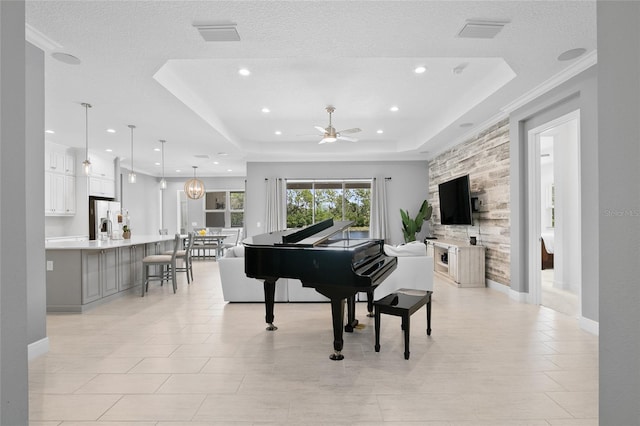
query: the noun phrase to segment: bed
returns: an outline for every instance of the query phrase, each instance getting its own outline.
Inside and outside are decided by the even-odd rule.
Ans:
[[[554,268],[554,232],[543,232],[541,240],[541,268],[542,270]]]

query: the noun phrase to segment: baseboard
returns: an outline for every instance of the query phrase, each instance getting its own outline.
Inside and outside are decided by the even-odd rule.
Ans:
[[[508,294],[509,290],[509,286],[505,285],[489,279],[485,279],[487,287],[500,292],[504,294]]]
[[[520,303],[530,303],[529,298],[529,293],[525,293],[516,291],[510,288],[509,289],[509,298]]]
[[[599,336],[599,322],[594,321],[590,319],[580,316],[579,321],[580,328],[597,336]]]
[[[39,340],[28,345],[28,360],[30,361],[42,355],[46,354],[49,350],[49,343],[48,336],[44,338]]]

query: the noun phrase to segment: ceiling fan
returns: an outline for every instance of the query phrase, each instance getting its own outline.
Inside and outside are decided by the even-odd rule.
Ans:
[[[338,131],[332,126],[332,114],[336,109],[332,106],[327,106],[326,109],[329,115],[329,123],[328,127],[324,128],[319,126],[313,126],[322,134],[320,135],[324,137],[320,140],[319,144],[330,143],[336,142],[338,140],[344,140],[346,141],[355,142],[359,139],[344,135],[348,134],[360,132],[362,130],[359,128],[354,128]]]

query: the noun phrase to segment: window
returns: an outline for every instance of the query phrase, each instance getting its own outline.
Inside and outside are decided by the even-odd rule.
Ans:
[[[337,221],[348,220],[355,222],[351,228],[351,234],[357,233],[357,237],[367,238],[369,232],[371,180],[287,180],[287,227],[293,228],[304,227],[331,218]]]
[[[234,227],[239,228],[244,226],[244,191],[210,191],[205,194],[205,227],[224,228]]]

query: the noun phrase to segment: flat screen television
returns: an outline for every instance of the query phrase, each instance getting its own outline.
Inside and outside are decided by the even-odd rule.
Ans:
[[[439,185],[440,217],[442,225],[472,225],[472,209],[470,189],[469,176],[465,175],[440,184]]]

